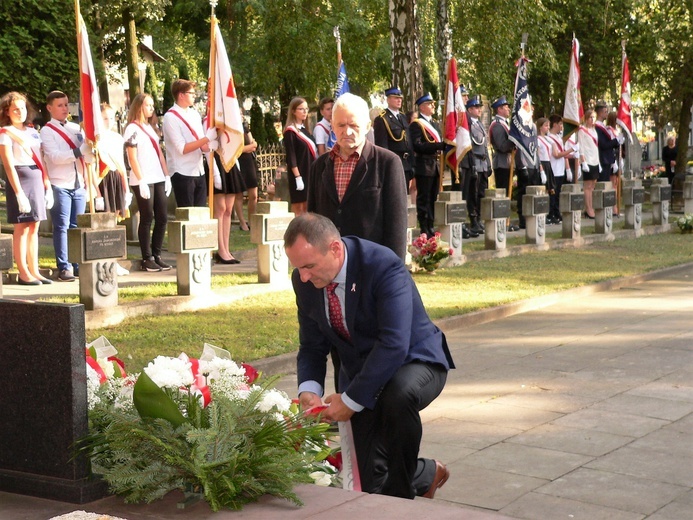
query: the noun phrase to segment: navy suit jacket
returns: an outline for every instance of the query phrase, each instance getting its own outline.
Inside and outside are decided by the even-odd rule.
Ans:
[[[341,362],[339,389],[357,403],[369,409],[374,409],[381,390],[401,366],[418,361],[437,364],[447,369],[455,368],[444,335],[432,322],[426,312],[415,284],[400,258],[386,247],[355,237],[342,237],[348,253],[345,293],[345,318],[352,342],[345,341],[333,331],[326,316],[325,291],[317,288],[310,282],[302,283],[297,269],[293,273],[292,278],[298,309],[300,346],[297,361],[298,382],[315,381],[324,386],[328,353],[333,346],[337,349]]]

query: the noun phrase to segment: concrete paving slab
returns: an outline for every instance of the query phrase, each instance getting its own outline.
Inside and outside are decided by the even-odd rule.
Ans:
[[[521,432],[523,430],[504,426],[475,423],[465,420],[456,420],[447,417],[424,423],[424,434],[426,441],[426,447],[428,442],[437,443],[446,443],[452,446],[459,446],[476,450],[480,450],[500,442]]]
[[[693,412],[693,403],[678,400],[666,399],[631,395],[626,393],[609,398],[594,405],[594,409],[618,411],[626,413],[648,417],[673,421],[677,420]]]
[[[505,514],[518,518],[530,520],[549,519],[592,520],[641,520],[646,517],[642,514],[619,510],[578,501],[532,492],[523,496],[501,510]]]
[[[449,465],[451,475],[448,483],[436,493],[436,498],[455,503],[469,505],[492,510],[500,510],[521,496],[547,483],[547,481],[542,479],[492,470],[466,464],[461,461]]]
[[[602,432],[566,427],[554,424],[546,424],[509,438],[506,442],[531,446],[596,457],[603,455],[633,442],[634,438]]]
[[[665,399],[693,402],[693,370],[687,369],[682,369],[671,373],[652,382],[632,389],[627,392],[629,395],[642,396]]]
[[[539,493],[555,496],[646,515],[652,514],[689,490],[685,487],[632,476],[585,468],[581,468],[535,490]]]
[[[640,449],[646,449],[682,457],[693,457],[693,443],[690,435],[680,432],[676,427],[676,421],[673,424],[651,433],[631,443],[629,447]]]
[[[629,446],[625,446],[586,464],[584,467],[617,473],[689,487],[693,487],[693,458],[677,453],[667,453]]]
[[[581,410],[553,421],[553,424],[589,430],[593,430],[625,436],[634,437],[641,437],[670,423],[667,421],[651,418],[642,417],[635,415],[618,412],[607,411],[590,408],[591,409]]]
[[[549,480],[554,480],[587,463],[594,460],[594,457],[569,453],[561,451],[504,442],[486,448],[464,458],[463,463],[509,473],[524,475]]]
[[[590,398],[555,392],[535,384],[526,387],[516,392],[499,397],[495,399],[495,403],[544,410],[565,414],[573,412],[591,405],[594,401]]]
[[[448,414],[453,418],[463,419],[470,422],[490,425],[494,425],[522,430],[527,429],[556,420],[563,416],[562,414],[547,411],[497,404],[492,401],[465,408],[457,413],[453,411]]]

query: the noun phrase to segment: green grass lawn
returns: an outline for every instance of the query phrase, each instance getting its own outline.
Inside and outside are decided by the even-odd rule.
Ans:
[[[468,262],[462,266],[437,271],[433,276],[423,273],[413,275],[431,318],[447,317],[601,281],[650,271],[693,261],[693,236],[672,233],[591,245],[580,248],[536,252],[498,259]],[[198,355],[205,341],[231,351],[235,360],[248,361],[297,350],[298,344],[296,312],[293,293],[289,290],[248,298],[214,309],[172,315],[139,317],[114,327],[88,331],[88,341],[104,334],[116,347],[132,372],[138,370],[158,354],[176,355],[183,351],[191,355]],[[247,283],[254,280],[254,274],[215,282],[219,287],[226,283]],[[171,294],[175,294],[175,287],[170,287]]]

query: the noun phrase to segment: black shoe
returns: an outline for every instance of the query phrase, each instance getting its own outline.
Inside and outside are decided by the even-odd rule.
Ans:
[[[241,264],[240,260],[239,260],[235,258],[227,259],[223,259],[220,255],[216,254],[215,255],[215,261],[219,264],[230,265]]]
[[[151,258],[142,260],[141,267],[141,271],[154,272],[158,272],[162,271],[162,267],[158,265],[155,261],[153,257]]]
[[[243,229],[243,227],[239,225],[239,228],[241,231],[248,232],[250,231],[250,227],[248,224],[247,229]]]
[[[463,239],[467,239],[471,238],[470,230],[468,229],[466,225],[463,225],[462,230]]]
[[[72,271],[65,269],[66,270],[61,270],[58,276],[58,281],[65,282],[73,282],[75,281],[75,277],[72,272]]]
[[[478,219],[473,219],[472,221],[472,225],[470,228],[470,232],[472,233],[476,233],[477,235],[478,236],[484,233],[484,229],[482,228]]]
[[[17,280],[19,285],[29,286],[33,286],[42,285],[42,282],[39,280],[26,281],[22,279],[18,276]]]
[[[155,256],[154,258],[154,262],[160,267],[162,271],[166,271],[171,270],[172,266],[164,262],[160,256]]]
[[[519,229],[521,228],[513,224],[510,224],[507,229],[508,232],[513,232],[521,230]]]
[[[54,283],[49,279],[41,276],[37,279],[43,284],[48,285]]]
[[[481,234],[473,228],[470,228],[466,226],[471,238],[476,238]]]

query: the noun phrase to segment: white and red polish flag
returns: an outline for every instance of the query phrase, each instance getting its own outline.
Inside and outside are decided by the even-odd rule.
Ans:
[[[95,71],[92,59],[87,30],[83,19],[78,10],[78,35],[77,33],[80,75],[80,97],[83,122],[83,127],[86,139],[94,143],[98,142],[99,137],[103,132],[103,121],[101,115],[100,99]]]
[[[631,107],[631,84],[628,59],[624,47],[622,58],[622,75],[621,96],[617,114],[617,122],[625,131],[629,138],[630,142],[632,142],[632,126]]]
[[[579,42],[576,38],[573,38],[571,52],[568,81],[567,85],[564,105],[563,122],[564,126],[563,139],[564,143],[579,128],[584,119],[584,111],[580,94],[581,84],[579,58],[580,51]]]
[[[457,177],[458,167],[461,160],[471,148],[471,141],[469,124],[463,99],[460,91],[455,59],[451,58],[448,62],[445,101],[444,141],[447,145],[445,151],[445,161]]]
[[[216,19],[213,15],[212,22],[208,92],[209,107],[207,121],[208,127],[217,127],[219,147],[217,151],[225,170],[230,170],[242,152],[244,144],[244,134],[241,114],[231,68],[221,32]]]

